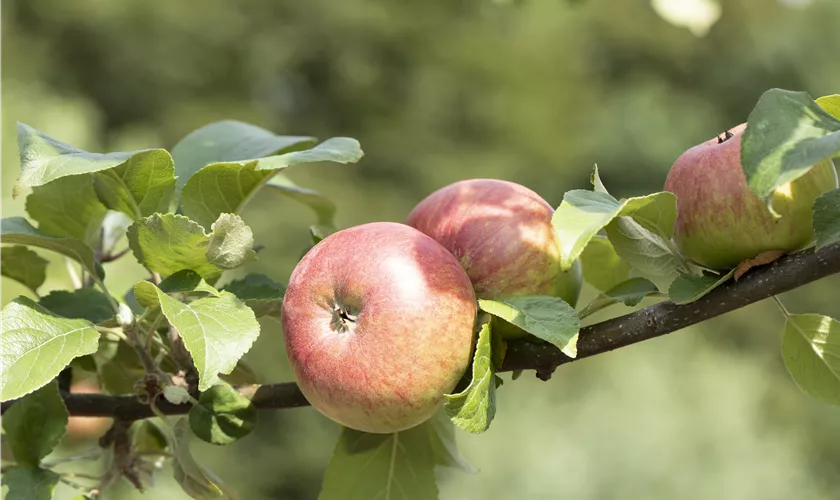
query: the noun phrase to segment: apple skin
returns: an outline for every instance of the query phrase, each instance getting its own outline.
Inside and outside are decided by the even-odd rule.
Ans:
[[[577,260],[569,271],[562,271],[560,263],[560,247],[551,221],[554,209],[534,191],[513,182],[493,179],[472,179],[453,183],[434,192],[419,203],[408,215],[407,223],[433,238],[456,256],[472,282],[478,298],[493,299],[509,296],[544,295],[558,297],[574,307],[578,300],[582,284],[582,272],[580,264]]]
[[[729,131],[734,135],[721,143],[715,138],[686,150],[674,163],[667,177],[664,189],[677,195],[678,215],[675,226],[675,241],[683,253],[691,260],[713,269],[729,269],[764,252],[775,250],[791,252],[801,248],[813,240],[811,205],[818,196],[837,187],[837,173],[830,159],[818,163],[805,175],[776,189],[772,196],[772,205],[781,218],[775,219],[763,201],[749,189],[741,163],[741,138],[747,124],[742,124]]]
[[[469,279],[453,256],[431,238],[406,225],[390,222],[377,222],[345,229],[329,236],[313,247],[294,268],[283,301],[281,318],[288,358],[301,390],[309,402],[324,415],[347,427],[371,433],[391,433],[411,428],[430,418],[440,406],[444,394],[452,391],[467,369],[471,359],[477,304]]]

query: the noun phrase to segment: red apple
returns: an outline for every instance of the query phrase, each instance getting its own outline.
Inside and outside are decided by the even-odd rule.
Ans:
[[[477,304],[470,281],[453,256],[431,238],[404,224],[379,222],[349,228],[330,235],[312,248],[296,266],[291,276],[282,306],[282,322],[288,358],[301,390],[311,404],[326,416],[347,427],[374,433],[391,433],[410,428],[430,418],[439,407],[444,394],[452,391],[470,363]]]
[[[535,192],[521,185],[506,181],[490,179],[474,179],[456,182],[437,190],[419,203],[408,216],[407,224],[430,236],[456,256],[473,284],[477,297],[491,299],[507,296],[546,295],[560,298],[574,307],[578,299],[582,283],[581,268],[577,261],[568,272],[561,269],[559,243],[551,221],[554,209]]]
[[[664,188],[677,196],[678,215],[675,227],[675,241],[683,253],[693,261],[713,269],[729,269],[764,252],[775,250],[790,252],[806,246],[813,238],[811,209],[814,200],[823,193],[837,187],[837,176],[833,163],[829,160],[820,161],[805,175],[776,189],[772,196],[772,207],[782,218],[774,218],[764,202],[749,189],[741,163],[741,138],[747,124],[741,124],[730,131],[731,137],[715,138],[689,149],[678,158],[669,172]]]

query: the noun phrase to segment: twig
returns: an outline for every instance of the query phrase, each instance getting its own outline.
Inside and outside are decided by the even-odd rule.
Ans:
[[[633,313],[582,328],[579,337],[577,358],[569,358],[553,345],[523,341],[513,341],[509,343],[502,371],[535,370],[540,378],[547,380],[558,366],[664,335],[746,306],[840,272],[840,242],[823,248],[819,251],[809,250],[786,256],[769,265],[754,268],[745,274],[738,282],[730,281],[693,303],[680,305],[665,301]],[[96,394],[62,394],[70,415],[115,417],[127,421],[153,417],[151,407],[134,396],[115,396]],[[309,404],[295,383],[237,386],[237,390],[251,399],[258,409],[277,409],[301,407]],[[156,403],[159,411],[166,415],[185,414],[191,409],[191,404],[174,405],[160,398]],[[14,401],[2,403],[2,411],[6,410]]]

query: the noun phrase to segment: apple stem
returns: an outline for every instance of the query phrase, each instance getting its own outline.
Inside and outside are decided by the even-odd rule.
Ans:
[[[734,137],[734,134],[729,130],[725,130],[723,134],[723,138],[722,139],[719,135],[718,138],[718,144],[720,144]]]
[[[780,311],[783,315],[788,321],[792,319],[791,315],[779,298],[776,294],[772,298],[778,307]]]

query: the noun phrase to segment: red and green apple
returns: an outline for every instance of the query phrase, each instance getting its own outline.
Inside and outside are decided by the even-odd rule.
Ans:
[[[388,222],[377,222],[345,229],[329,236],[313,247],[296,266],[291,276],[282,306],[282,322],[288,358],[302,392],[315,408],[331,419],[347,427],[371,433],[391,433],[411,428],[430,418],[439,407],[445,393],[450,393],[462,377],[470,363],[477,307],[475,295],[469,279],[455,258],[433,239],[406,225]]]
[[[729,269],[764,252],[775,251],[792,252],[809,244],[813,238],[811,209],[814,200],[822,194],[837,187],[837,173],[831,160],[824,160],[814,165],[806,174],[777,188],[772,194],[771,205],[780,217],[774,217],[764,202],[749,189],[741,162],[741,138],[747,124],[741,124],[722,137],[712,139],[685,151],[674,163],[667,177],[664,188],[677,196],[678,215],[675,226],[675,241],[683,253],[693,261],[713,269]]]

